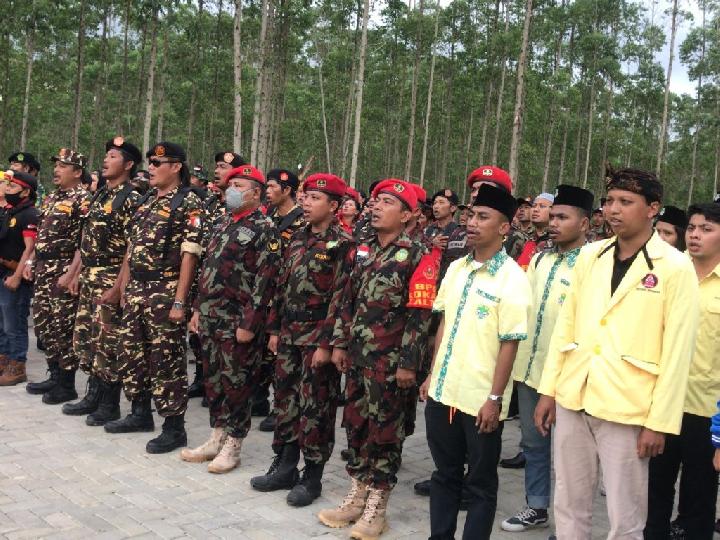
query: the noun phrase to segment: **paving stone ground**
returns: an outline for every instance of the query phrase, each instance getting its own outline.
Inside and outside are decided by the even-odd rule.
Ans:
[[[310,507],[299,509],[289,507],[285,501],[286,492],[260,493],[249,488],[250,477],[266,471],[272,456],[270,448],[272,434],[257,431],[258,418],[242,450],[242,467],[227,475],[210,475],[205,465],[183,463],[176,452],[162,456],[146,454],[143,447],[152,434],[109,435],[101,428],[86,427],[84,418],[61,415],[60,406],[43,405],[39,396],[30,396],[23,385],[0,389],[0,537],[11,540],[29,538],[87,539],[154,538],[235,538],[257,540],[291,540],[347,538],[348,531],[327,529],[316,520],[318,509],[336,505],[348,489],[348,479],[338,452],[345,447],[345,434],[337,425],[337,448],[325,471],[323,496]],[[399,483],[390,500],[389,513],[390,528],[383,539],[422,539],[429,534],[428,500],[414,495],[412,486],[416,481],[429,477],[433,467],[425,439],[422,405],[419,406],[417,432],[406,441]],[[500,469],[500,487],[493,539],[546,539],[551,529],[518,533],[501,532],[498,523],[524,506],[523,472]],[[209,433],[207,410],[200,407],[200,399],[192,399],[186,418],[190,446],[203,442]],[[507,422],[503,437],[503,456],[515,455],[519,439],[518,421]],[[29,380],[43,380],[46,362],[32,343],[28,369]],[[608,534],[604,500],[598,495],[596,502],[596,539]],[[78,392],[84,388],[85,378],[77,377]],[[458,528],[461,532],[465,513],[460,514]],[[123,402],[123,415],[128,411],[128,403]]]

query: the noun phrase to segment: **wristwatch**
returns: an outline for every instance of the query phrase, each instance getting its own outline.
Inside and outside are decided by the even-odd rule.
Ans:
[[[488,400],[494,401],[500,405],[502,405],[503,400],[503,396],[501,395],[497,395],[491,394],[488,396]]]
[[[175,309],[183,309],[184,305],[183,301],[175,300],[172,305],[172,308]]]

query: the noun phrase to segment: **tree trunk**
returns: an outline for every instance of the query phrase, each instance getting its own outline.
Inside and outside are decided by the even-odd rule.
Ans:
[[[697,171],[697,154],[699,135],[702,123],[701,119],[702,109],[702,102],[703,72],[701,69],[698,74],[696,113],[698,119],[696,123],[695,131],[693,135],[693,146],[691,166],[690,185],[689,184],[687,206],[689,207],[692,202],[694,187]],[[705,1],[701,1],[702,13],[702,42],[700,63],[704,63],[705,58],[706,40],[705,28],[706,18],[706,5]]]
[[[558,184],[562,184],[563,182],[567,148],[567,144],[569,128],[569,122],[570,116],[566,110],[565,115],[565,123],[564,127],[562,144],[561,149],[559,162],[558,179]]]
[[[468,131],[466,139],[465,150],[465,160],[464,177],[467,178],[469,174],[470,170],[470,151],[472,139],[473,130],[474,112],[474,108],[471,108],[470,113],[470,117],[468,125]],[[467,186],[467,182],[462,181],[462,201],[466,201],[467,193],[466,194]]]
[[[608,102],[604,125],[603,132],[603,140],[602,159],[600,165],[600,173],[598,176],[598,192],[601,193],[604,187],[605,165],[608,160],[608,145],[611,119],[613,114],[614,94],[614,84],[611,79],[609,82],[609,89]]]
[[[152,117],[153,105],[154,81],[156,72],[157,54],[157,39],[158,17],[158,6],[154,5],[152,8],[151,33],[151,38],[150,61],[145,101],[145,112],[143,128],[143,142],[142,151],[145,152],[150,148],[150,136]]]
[[[325,146],[326,162],[326,170],[330,173],[332,172],[330,146],[327,125],[326,108],[325,103],[324,86],[322,69],[323,63],[318,47],[318,69],[319,85],[321,105],[321,116]]]
[[[419,13],[415,47],[415,56],[411,89],[410,120],[410,124],[408,132],[408,142],[407,146],[404,179],[409,182],[412,167],[415,131],[415,122],[417,103],[417,91],[420,63],[421,52],[422,28],[421,23],[423,15],[424,5],[424,0],[420,0],[418,9]]]
[[[259,41],[260,56],[257,71],[255,90],[253,124],[250,159],[251,163],[257,163],[259,145],[260,129],[260,125],[264,92],[264,85],[265,67],[267,60],[266,55],[268,51],[266,44],[268,40],[267,36],[267,32],[269,12],[269,0],[262,0],[262,4],[261,23]]]
[[[193,135],[195,128],[195,119],[197,96],[199,90],[198,85],[193,84],[190,95],[186,141],[186,155],[190,157],[193,147]],[[204,11],[204,0],[200,0],[198,6],[198,13],[196,27],[196,44],[193,55],[192,62],[192,71],[195,72],[200,64],[201,46],[202,41],[201,38],[203,28],[202,23]],[[207,138],[203,137],[204,141]]]
[[[20,145],[21,150],[25,150],[27,140],[29,109],[29,105],[34,59],[34,40],[36,29],[36,21],[33,13],[32,25],[27,34],[26,39],[26,70],[25,87],[23,103],[23,108],[21,124]]]
[[[72,138],[71,145],[74,149],[78,149],[78,143],[81,120],[82,84],[83,80],[84,62],[85,23],[85,0],[81,0],[79,8],[77,48],[77,61],[75,82],[74,89],[75,94],[74,99],[74,108]]]
[[[355,82],[357,65],[354,59],[357,55],[358,49],[358,39],[361,28],[361,14],[359,10],[356,16],[356,24],[352,62],[348,87],[347,99],[343,122],[341,157],[341,176],[345,177],[347,170],[347,162],[350,143],[350,130],[356,92]]]
[[[532,18],[533,0],[527,0],[524,21],[522,41],[518,66],[515,107],[514,112],[508,171],[514,183],[515,188],[518,184],[519,180],[518,175],[518,158],[522,136],[522,126],[524,107],[524,92],[525,72],[527,61],[530,37],[530,26]]]
[[[131,0],[126,0],[125,13],[123,24],[123,65],[120,95],[125,97],[127,94],[127,90],[126,85],[127,81],[128,61],[128,39],[129,23],[131,4]],[[123,115],[118,115],[115,124],[115,131],[119,133],[122,132],[123,120]],[[125,104],[124,117],[129,119],[130,113],[130,100],[125,99]],[[126,131],[129,132],[129,126]]]
[[[490,115],[491,99],[494,86],[492,76],[489,79],[486,95],[481,132],[479,151],[478,154],[479,154],[478,158],[481,164],[485,162],[485,158],[484,156],[486,148],[486,143],[488,126]]]
[[[435,64],[436,60],[435,49],[435,43],[437,39],[439,23],[440,8],[438,4],[436,8],[434,35],[432,45],[431,59],[427,98],[424,125],[424,129],[423,144],[421,162],[420,177],[419,182],[420,186],[424,185],[425,170],[427,154],[427,147],[429,135],[430,120],[432,105],[432,100],[434,77]]]
[[[495,116],[495,120],[493,146],[491,157],[491,162],[493,165],[497,164],[498,149],[500,134],[500,127],[502,115],[502,111],[504,96],[504,90],[507,67],[507,56],[505,48],[504,46],[501,60],[502,64],[501,73]],[[507,5],[505,5],[505,22],[504,33],[507,34],[509,29],[509,9]],[[518,65],[518,77],[520,74],[520,70]]]
[[[214,50],[212,63],[213,67],[213,74],[212,91],[210,101],[210,113],[205,117],[209,117],[208,128],[208,135],[203,137],[200,155],[205,155],[209,154],[208,145],[209,142],[214,145],[218,102],[219,102],[218,91],[220,84],[220,44],[219,40],[215,40]],[[216,21],[215,35],[220,35],[220,25],[223,13],[223,0],[219,0],[218,5],[218,11]],[[189,149],[187,154],[189,159],[193,156]]]
[[[659,176],[664,154],[664,147],[667,134],[668,120],[668,112],[670,92],[670,87],[674,54],[674,48],[677,28],[678,0],[673,0],[673,5],[671,21],[671,35],[669,53],[669,57],[664,96],[662,121],[660,133],[658,141],[658,150],[655,171]]]
[[[235,9],[233,30],[234,64],[234,116],[233,151],[240,154],[242,145],[242,96],[241,92],[242,72],[242,51],[241,47],[242,43],[241,25],[242,21],[242,0],[235,0]]]
[[[587,189],[587,185],[590,157],[592,145],[593,127],[595,112],[595,88],[596,82],[595,69],[594,67],[591,75],[592,79],[590,88],[590,92],[588,112],[588,130],[587,143],[585,149],[585,156],[582,187]]]
[[[350,174],[350,186],[354,188],[356,185],[357,166],[360,142],[362,111],[363,96],[367,41],[367,37],[369,14],[369,0],[364,0],[362,23],[362,29],[358,72],[357,93],[355,113],[355,120],[353,144]]]
[[[162,64],[160,70],[160,77],[158,93],[158,109],[157,130],[156,137],[158,141],[163,140],[164,130],[165,95],[165,90],[167,75],[167,65],[169,52],[168,45],[168,32],[166,29],[163,34],[163,49]]]
[[[110,9],[107,5],[104,11],[102,27],[101,48],[100,54],[101,66],[101,71],[98,78],[100,82],[95,87],[95,93],[93,97],[93,115],[91,125],[90,150],[88,158],[88,162],[91,168],[94,163],[97,144],[96,145],[97,130],[100,123],[100,113],[103,108],[105,91],[107,87],[108,78],[107,61],[107,35],[109,23]]]

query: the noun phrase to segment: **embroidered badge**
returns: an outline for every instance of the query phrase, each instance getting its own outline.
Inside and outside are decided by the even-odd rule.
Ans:
[[[329,250],[337,246],[338,244],[339,243],[335,240],[332,240],[328,242],[327,241],[326,248]]]
[[[121,147],[124,143],[124,138],[121,136],[116,136],[113,140],[113,145],[116,146]]]
[[[161,157],[165,156],[165,150],[164,146],[160,145],[159,145],[155,148],[155,152],[154,152],[156,156]]]
[[[398,183],[395,183],[393,186],[394,191],[398,193],[402,193],[405,189],[405,188],[402,184]]]
[[[228,164],[231,164],[234,158],[234,155],[230,152],[226,152],[223,157],[224,162]]]
[[[9,227],[15,227],[17,221],[15,217],[12,217],[9,223]]]
[[[642,285],[646,288],[651,289],[656,287],[659,281],[657,277],[653,274],[652,273],[648,273],[643,279],[642,281]]]
[[[367,258],[369,255],[370,251],[368,246],[366,245],[359,245],[356,251],[356,257],[359,258]]]
[[[566,298],[566,293],[563,293],[559,296],[558,300],[558,304],[562,306]]]
[[[324,253],[317,253],[314,255],[315,259],[326,261],[330,259],[329,255],[328,255]]]
[[[248,167],[246,167],[242,169],[242,174],[245,175],[251,175],[252,173],[252,169]]]
[[[285,182],[287,181],[289,177],[287,173],[286,172],[282,172],[281,174],[280,172],[280,181]]]
[[[478,307],[476,312],[479,319],[484,319],[489,315],[490,311],[488,307],[484,305],[482,305]]]
[[[327,184],[326,180],[322,179],[318,179],[320,180],[317,180],[317,187],[321,188],[325,188]]]
[[[398,262],[403,262],[407,260],[409,254],[407,250],[403,248],[398,251],[395,255],[395,260]]]
[[[435,278],[435,270],[433,266],[427,266],[423,271],[423,275],[426,279],[430,280]]]
[[[488,177],[493,175],[493,173],[492,169],[487,168],[482,170],[482,175],[484,176],[488,176]]]
[[[280,242],[275,239],[273,239],[268,242],[268,250],[273,253],[278,251],[280,246]]]
[[[112,203],[109,201],[104,204],[103,209],[106,214],[110,214],[112,211]]]

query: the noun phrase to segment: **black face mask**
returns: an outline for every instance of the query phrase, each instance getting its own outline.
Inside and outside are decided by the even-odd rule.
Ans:
[[[20,193],[5,193],[5,199],[10,206],[14,207],[21,203],[26,198]]]

